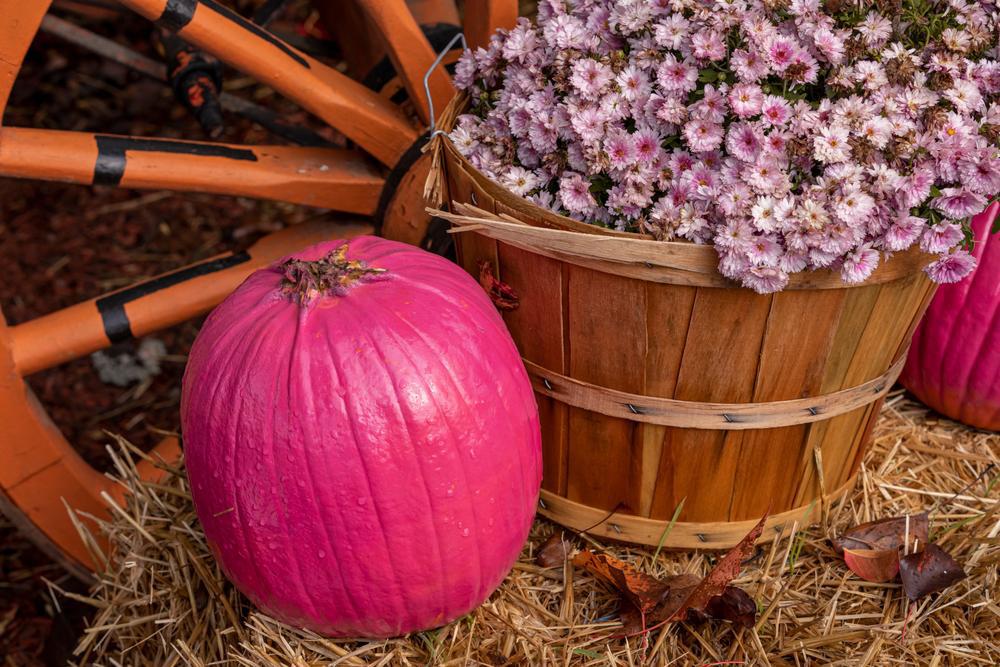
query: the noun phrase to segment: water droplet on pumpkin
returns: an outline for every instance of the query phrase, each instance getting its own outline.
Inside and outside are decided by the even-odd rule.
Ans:
[[[306,485],[306,484],[305,480],[300,478],[297,482],[297,483],[300,488],[304,488]]]
[[[454,485],[451,485],[447,490],[447,496],[450,497],[454,496],[455,490],[455,489]]]
[[[320,559],[321,559],[325,558],[326,554],[324,550],[319,550],[317,554]]]
[[[357,498],[357,503],[359,506],[363,506],[367,504],[367,497],[362,496]]]
[[[492,527],[496,521],[492,518],[491,517],[488,521],[488,525]]]
[[[468,528],[464,528],[461,533],[463,537],[468,537],[470,534],[470,529]]]

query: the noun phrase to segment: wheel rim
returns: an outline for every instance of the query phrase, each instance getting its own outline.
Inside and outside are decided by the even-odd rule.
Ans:
[[[279,92],[344,134],[357,148],[258,146],[128,137],[0,126],[0,176],[112,185],[136,189],[151,188],[246,196],[323,207],[372,218],[388,236],[419,244],[426,231],[426,217],[413,225],[408,220],[423,215],[417,188],[428,165],[418,149],[426,139],[428,105],[422,91],[422,78],[437,55],[419,20],[457,14],[449,0],[354,0],[351,11],[382,39],[390,63],[417,114],[417,121],[406,116],[392,100],[390,84],[375,91],[291,46],[214,0],[119,0],[124,5]],[[293,227],[261,240],[243,254],[226,254],[20,324],[8,326],[0,311],[0,418],[8,425],[0,435],[0,508],[42,549],[80,577],[102,562],[104,545],[83,543],[67,509],[72,507],[82,519],[108,516],[109,502],[122,500],[121,489],[84,462],[49,419],[23,378],[27,375],[101,349],[121,339],[146,335],[208,311],[255,269],[313,242],[371,232],[370,222],[348,225],[312,224]],[[28,48],[49,9],[50,1],[0,0],[0,119]],[[492,29],[511,25],[516,18],[516,0],[469,1],[462,28],[472,46],[485,44]],[[438,68],[429,79],[435,109],[444,109],[453,91],[447,71]],[[142,466],[147,477],[158,473],[155,460],[172,461],[178,455],[178,442],[168,437]],[[336,24],[341,1],[313,0],[326,22]]]

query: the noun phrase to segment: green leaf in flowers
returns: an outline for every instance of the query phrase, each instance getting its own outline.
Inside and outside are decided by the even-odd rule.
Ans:
[[[711,68],[706,68],[699,71],[698,81],[704,83],[710,83],[714,82],[718,80],[718,72]]]

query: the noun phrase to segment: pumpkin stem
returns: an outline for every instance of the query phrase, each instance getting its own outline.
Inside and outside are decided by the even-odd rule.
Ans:
[[[285,293],[296,296],[301,302],[308,302],[319,296],[344,296],[352,286],[358,283],[375,280],[385,272],[384,268],[369,267],[365,261],[347,258],[348,243],[344,243],[319,260],[289,259],[280,266],[283,273],[282,289]]]

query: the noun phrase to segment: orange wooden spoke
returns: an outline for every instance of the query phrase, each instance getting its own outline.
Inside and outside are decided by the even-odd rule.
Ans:
[[[400,110],[361,84],[290,46],[266,30],[255,25],[214,0],[119,0],[125,5],[166,28],[175,31],[187,41],[280,92],[339,130],[385,165],[393,166],[420,134]]]
[[[407,0],[408,8],[418,23],[422,25],[445,24],[458,25],[460,20],[459,14],[456,4],[451,0]]]
[[[483,47],[487,45],[493,33],[499,28],[511,29],[515,24],[518,16],[518,0],[465,0],[464,7],[464,31],[470,48]]]
[[[33,0],[29,3],[22,0],[0,0],[0,122],[10,93],[24,57],[43,18],[50,4],[50,0]]]
[[[216,258],[216,265],[232,264],[227,268],[206,272],[170,286],[153,280],[138,287],[133,300],[127,300],[129,289],[111,295],[112,303],[101,311],[96,299],[28,323],[9,327],[0,312],[0,421],[4,426],[0,431],[0,509],[49,554],[79,576],[96,566],[68,514],[67,508],[102,518],[109,514],[102,491],[120,500],[123,490],[85,463],[52,423],[22,377],[25,365],[47,366],[109,345],[103,323],[125,322],[137,336],[207,310],[221,300],[253,270],[283,256],[319,241],[371,233],[367,224],[339,224],[315,222],[289,228],[259,241],[243,257],[230,255]],[[177,460],[177,440],[167,439],[153,452],[167,461]],[[149,479],[158,473],[154,465],[140,464],[140,472]],[[204,271],[205,263],[194,265]],[[234,263],[233,256],[244,261]],[[156,290],[144,296],[138,293]]]
[[[429,124],[431,119],[427,94],[424,88],[424,78],[437,56],[431,47],[422,30],[404,0],[357,0],[384,38],[390,58],[422,121]],[[429,86],[435,109],[440,113],[456,93],[446,70],[440,66],[430,73]]]
[[[355,150],[277,146],[247,146],[19,128],[0,128],[0,175],[143,189],[174,189],[271,199],[367,215],[375,211],[385,181],[375,165]]]
[[[291,251],[323,240],[369,233],[373,230],[368,224],[340,225],[315,223],[294,226],[260,240],[246,252],[218,256],[95,299],[89,300],[9,328],[9,339],[13,349],[13,359],[19,373],[24,376],[88,354],[120,341],[149,334],[206,312],[216,305],[252,272]]]

